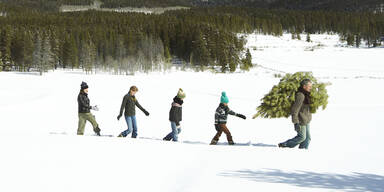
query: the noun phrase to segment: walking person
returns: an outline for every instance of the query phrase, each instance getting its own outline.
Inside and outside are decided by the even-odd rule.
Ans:
[[[216,110],[215,117],[215,128],[217,132],[210,144],[211,145],[216,145],[218,142],[220,137],[223,132],[226,134],[228,142],[229,145],[233,145],[235,144],[233,141],[232,136],[229,130],[226,125],[228,115],[233,115],[239,117],[243,119],[247,119],[244,115],[235,113],[235,112],[231,110],[228,106],[229,100],[226,94],[226,92],[222,92],[221,100],[220,104]]]
[[[291,109],[292,122],[293,122],[295,130],[298,135],[293,138],[282,143],[279,143],[278,146],[283,148],[286,147],[293,148],[299,145],[299,149],[308,149],[309,144],[311,140],[310,129],[310,122],[312,118],[311,109],[310,111],[311,98],[310,94],[312,87],[312,83],[310,79],[305,79],[300,83],[300,87],[297,92],[295,97],[295,101]]]
[[[178,140],[178,134],[180,134],[181,130],[180,121],[182,121],[182,105],[184,101],[183,101],[186,96],[186,95],[182,89],[180,88],[177,94],[174,98],[172,104],[172,106],[169,113],[169,119],[171,123],[172,132],[167,135],[167,136],[163,138],[163,140],[168,141],[172,140],[175,142],[179,141]]]
[[[120,113],[117,118],[118,121],[122,117],[123,111],[127,125],[128,129],[124,131],[119,134],[118,137],[125,137],[131,133],[132,133],[131,137],[136,139],[137,135],[137,130],[136,111],[136,107],[137,107],[147,116],[149,116],[149,114],[139,103],[135,96],[135,95],[138,91],[138,89],[136,86],[132,86],[130,89],[129,93],[124,96],[121,106],[120,111]]]
[[[88,87],[87,83],[83,82],[81,84],[81,89],[77,99],[78,103],[78,115],[79,119],[78,126],[77,135],[82,135],[84,134],[84,130],[86,123],[86,121],[88,121],[92,124],[94,132],[99,136],[100,136],[100,129],[98,124],[95,119],[95,116],[89,111],[92,110],[97,111],[99,110],[97,106],[90,106],[90,101],[88,97]]]

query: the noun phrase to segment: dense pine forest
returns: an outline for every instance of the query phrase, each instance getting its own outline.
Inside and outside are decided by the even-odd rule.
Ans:
[[[157,4],[151,4],[158,6],[188,5],[193,4],[189,10],[168,11],[162,14],[125,13],[90,11],[61,13],[57,11],[59,6],[65,4],[88,5],[94,2],[87,0],[41,0],[37,1],[27,0],[3,0],[0,4],[1,15],[0,20],[0,70],[7,71],[38,71],[42,73],[58,68],[82,69],[90,73],[100,70],[112,72],[116,74],[132,74],[137,71],[145,72],[163,70],[169,68],[172,58],[177,58],[185,63],[200,69],[217,68],[224,72],[232,72],[238,69],[247,70],[252,66],[250,52],[244,48],[245,42],[244,35],[255,32],[279,36],[285,33],[292,33],[294,38],[301,38],[300,34],[330,33],[339,34],[349,45],[359,47],[362,42],[372,47],[381,45],[380,39],[384,34],[384,14],[371,11],[341,11],[317,10],[303,10],[283,8],[265,8],[266,3],[277,2],[257,0],[236,2],[260,2],[260,7],[245,7],[241,4],[234,6],[213,6],[215,1],[211,1],[209,6],[204,1],[174,0],[156,0]],[[132,0],[103,0],[103,6],[111,7],[140,6],[155,0],[149,0],[136,1]],[[42,2],[46,7],[39,6]],[[229,4],[234,1],[228,0]]]

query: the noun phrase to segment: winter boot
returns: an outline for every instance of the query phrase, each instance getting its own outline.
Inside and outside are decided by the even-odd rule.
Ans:
[[[122,133],[121,133],[116,137],[124,137]]]
[[[235,143],[232,141],[228,141],[229,146],[230,145],[234,145]]]
[[[279,148],[283,148],[288,147],[283,143],[279,143],[278,146]]]
[[[219,140],[212,140],[210,144],[211,145],[217,145],[218,141]]]
[[[99,127],[95,127],[97,128],[94,130],[97,136],[101,136],[100,131],[101,131]]]

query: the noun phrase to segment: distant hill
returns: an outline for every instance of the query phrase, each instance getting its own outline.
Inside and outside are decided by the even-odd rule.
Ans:
[[[146,7],[150,8],[157,7],[169,7],[173,6],[196,7],[211,7],[224,6],[247,7],[261,8],[301,10],[323,10],[346,11],[374,11],[380,9],[384,4],[384,0],[100,0],[102,8],[140,7]],[[92,5],[95,0],[17,0],[0,0],[0,2],[4,3],[7,5],[13,5],[31,8],[46,11],[58,11],[60,6],[65,5]]]
[[[94,0],[0,0],[0,4],[1,3],[10,7],[14,7],[14,6],[18,7],[29,8],[42,11],[59,11],[59,7],[62,5],[89,5],[93,4]]]

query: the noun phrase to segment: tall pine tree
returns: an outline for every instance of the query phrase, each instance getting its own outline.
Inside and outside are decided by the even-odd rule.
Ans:
[[[195,35],[194,40],[192,43],[192,50],[193,50],[191,54],[191,62],[193,65],[204,66],[208,66],[210,63],[210,55],[209,51],[207,47],[207,42],[205,38],[199,30]]]
[[[3,65],[2,70],[5,71],[10,71],[11,69],[12,63],[11,56],[11,52],[12,34],[12,30],[10,26],[8,25],[1,31],[0,42],[0,49],[2,57],[1,57]]]
[[[242,64],[241,69],[244,70],[248,71],[253,65],[252,62],[252,57],[249,49],[247,49],[245,56],[246,57],[242,60]]]

